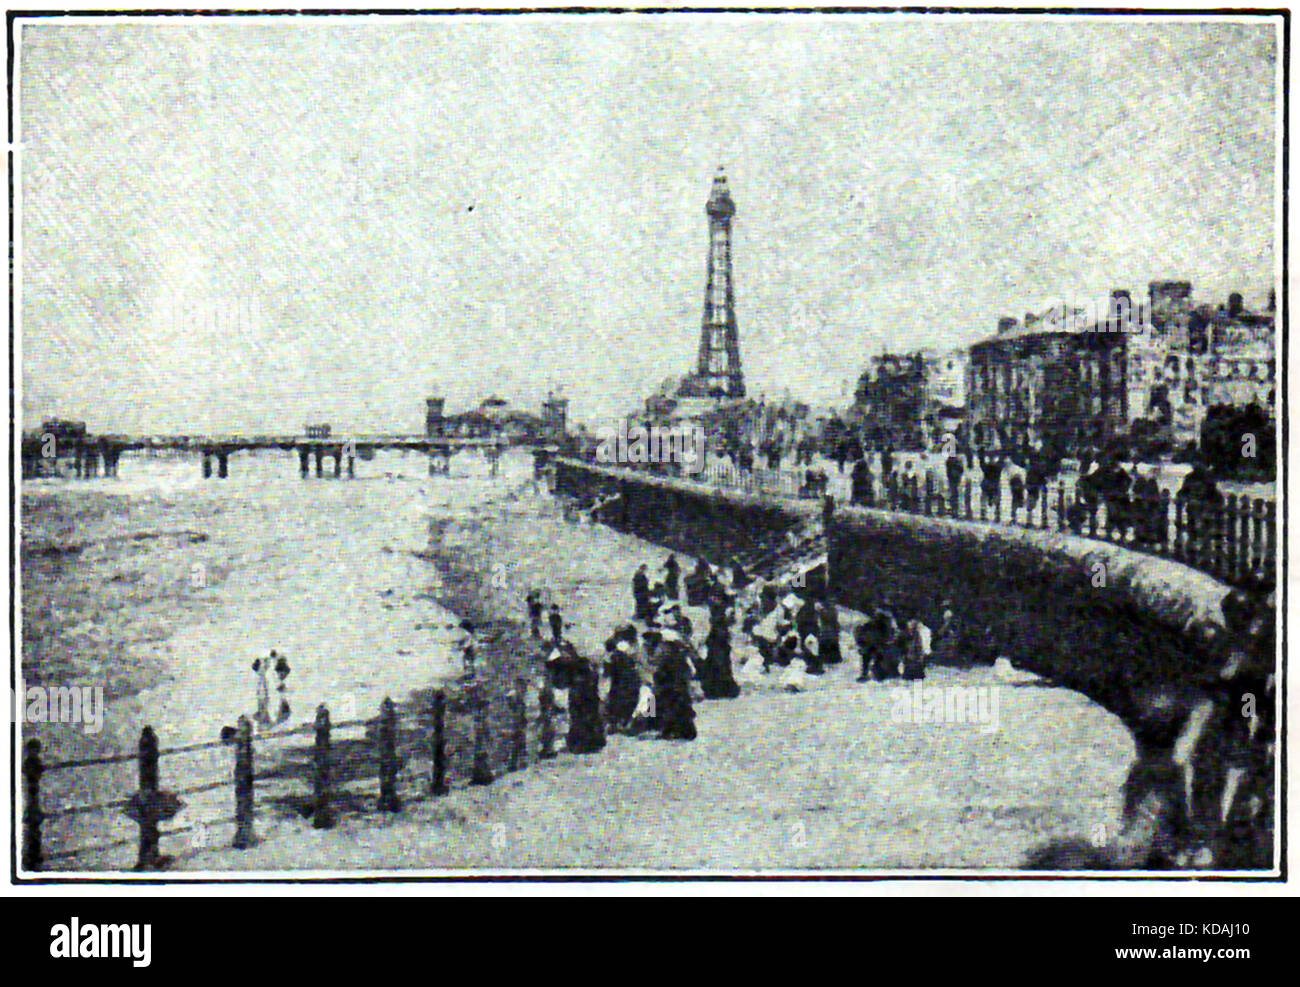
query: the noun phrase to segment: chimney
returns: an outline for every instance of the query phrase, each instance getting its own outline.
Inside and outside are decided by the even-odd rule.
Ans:
[[[1014,331],[1017,323],[1015,317],[1006,316],[998,318],[997,329],[998,335],[1009,333]]]
[[[1227,309],[1229,317],[1236,317],[1240,315],[1243,309],[1243,296],[1237,292],[1233,292],[1228,297],[1228,302]]]

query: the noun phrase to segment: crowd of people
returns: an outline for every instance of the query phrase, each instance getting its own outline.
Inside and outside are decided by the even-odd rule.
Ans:
[[[567,694],[568,749],[577,754],[603,750],[608,734],[655,735],[662,739],[688,741],[697,738],[695,702],[734,699],[745,685],[802,693],[830,667],[842,663],[840,614],[837,607],[808,590],[807,574],[795,570],[782,580],[751,579],[738,561],[715,567],[702,558],[686,573],[674,554],[657,571],[640,563],[631,579],[632,615],[613,627],[596,659],[584,656],[574,644],[557,602],[546,605],[544,592],[535,588],[524,597],[531,636],[542,642],[546,685]],[[852,635],[861,657],[860,682],[923,678],[932,654],[932,631],[922,620],[900,614],[886,602],[871,609]],[[689,609],[707,609],[707,627],[696,631]],[[946,639],[951,613],[947,609],[940,636]]]

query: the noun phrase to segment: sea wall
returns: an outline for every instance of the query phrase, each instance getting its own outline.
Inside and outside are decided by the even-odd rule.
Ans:
[[[1103,542],[1053,532],[856,508],[839,508],[829,521],[827,536],[830,582],[837,602],[861,610],[885,603],[900,616],[916,616],[935,628],[946,603],[957,618],[967,648],[975,660],[1007,656],[1012,662],[1089,695],[1128,722],[1147,693],[1173,690],[1184,694],[1215,678],[1224,658],[1220,642],[1225,629],[1222,603],[1231,590],[1209,576],[1176,563]]]
[[[715,565],[729,563],[733,556],[753,556],[782,543],[787,533],[814,524],[821,513],[820,501],[781,501],[623,469],[602,467],[562,458],[555,461],[556,492],[586,503],[612,497],[607,504],[597,509],[597,518],[605,524],[695,557],[703,557]]]

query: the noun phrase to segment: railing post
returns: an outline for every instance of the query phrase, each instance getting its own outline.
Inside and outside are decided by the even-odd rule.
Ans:
[[[1237,495],[1230,495],[1226,497],[1223,511],[1224,527],[1222,534],[1223,556],[1223,564],[1226,578],[1230,582],[1235,582],[1238,577],[1238,545],[1239,511]]]
[[[320,829],[332,828],[335,820],[331,805],[331,728],[329,710],[322,704],[317,707],[314,725],[315,731],[314,764],[314,791],[313,828]]]
[[[974,519],[973,504],[973,496],[974,482],[973,477],[967,476],[963,485],[964,489],[965,513],[967,521]]]
[[[396,746],[397,734],[397,719],[396,708],[390,697],[385,697],[381,704],[378,734],[379,746],[379,776],[380,792],[377,804],[378,810],[384,812],[399,812],[401,807],[397,794],[397,775],[398,767]]]
[[[1237,527],[1238,537],[1236,550],[1237,564],[1237,574],[1239,579],[1248,583],[1252,574],[1250,566],[1250,545],[1252,530],[1252,506],[1249,496],[1243,495],[1238,499],[1238,516]]]
[[[549,681],[544,680],[539,688],[539,759],[549,759],[557,756],[555,748],[556,734],[554,723],[555,706],[553,689]]]
[[[473,682],[468,689],[473,713],[473,764],[471,778],[471,785],[488,785],[494,780],[489,761],[489,721],[488,717],[489,711],[487,696],[481,683]]]
[[[1185,543],[1186,505],[1185,498],[1180,494],[1175,494],[1171,499],[1173,509],[1172,516],[1172,536],[1170,546],[1170,554],[1176,559],[1182,560],[1185,553]]]
[[[1265,533],[1264,580],[1266,584],[1272,585],[1275,580],[1276,556],[1276,504],[1273,500],[1265,504]]]
[[[431,793],[435,796],[445,795],[448,791],[446,780],[445,722],[446,714],[446,699],[444,691],[440,689],[434,692],[432,700],[433,727],[432,734],[432,764]]]
[[[24,746],[23,772],[24,784],[22,867],[29,871],[39,871],[43,863],[41,828],[44,816],[40,806],[40,781],[44,770],[41,760],[41,745],[38,739],[28,739]]]
[[[1155,549],[1162,552],[1167,552],[1170,541],[1170,522],[1171,498],[1168,490],[1160,490],[1158,503],[1155,508],[1156,513],[1153,522]]]
[[[139,871],[157,868],[159,856],[158,797],[159,750],[156,734],[151,726],[145,726],[141,733],[138,749],[138,770],[139,788],[137,796],[139,835],[138,854],[135,869]]]
[[[927,516],[932,515],[932,502],[934,494],[934,483],[932,474],[927,470],[924,483],[925,498],[924,502],[923,513]]]
[[[232,846],[237,849],[251,848],[255,840],[254,829],[254,756],[252,724],[246,716],[240,716],[237,725],[234,774],[236,830]]]
[[[1066,519],[1066,511],[1064,481],[1059,479],[1057,480],[1057,517],[1056,530],[1059,532],[1065,531],[1067,526]]]
[[[1249,542],[1250,562],[1249,561],[1251,576],[1262,575],[1263,569],[1263,547],[1265,512],[1263,498],[1256,498],[1251,505],[1251,516],[1250,520],[1251,530]]]
[[[527,762],[527,735],[526,702],[527,679],[518,677],[516,687],[509,695],[512,717],[512,727],[511,750],[508,765],[509,771],[519,771]]]
[[[1211,552],[1210,571],[1215,575],[1222,578],[1225,558],[1224,543],[1226,523],[1224,502],[1222,498],[1211,506]]]
[[[484,785],[494,783],[487,748],[487,696],[480,681],[473,681],[465,687],[465,692],[473,718],[473,745],[474,751],[473,766],[469,775],[469,785]]]

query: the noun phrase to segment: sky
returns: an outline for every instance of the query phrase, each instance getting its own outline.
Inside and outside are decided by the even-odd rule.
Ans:
[[[55,414],[110,432],[297,432],[310,420],[353,431],[421,431],[426,394],[444,395],[452,412],[492,394],[534,409],[552,386],[563,389],[575,419],[595,423],[632,410],[668,377],[693,370],[702,312],[711,178],[724,165],[737,207],[732,246],[742,361],[750,393],[842,405],[872,353],[967,345],[994,333],[998,316],[1040,310],[1049,300],[1174,278],[1192,281],[1198,301],[1221,302],[1235,289],[1260,306],[1275,278],[1276,30],[1272,23],[757,15],[185,19],[24,22],[18,51],[22,413],[25,426]]]

